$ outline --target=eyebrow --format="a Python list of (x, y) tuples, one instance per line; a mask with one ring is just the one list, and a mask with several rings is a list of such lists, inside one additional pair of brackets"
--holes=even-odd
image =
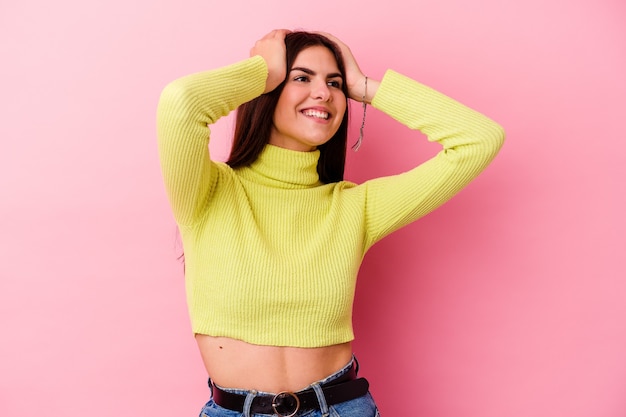
[[(301, 71), (309, 75), (316, 75), (316, 72), (308, 68), (304, 67), (294, 67), (289, 71)], [(327, 75), (327, 78), (339, 78), (343, 79), (343, 76), (339, 73), (331, 73)]]

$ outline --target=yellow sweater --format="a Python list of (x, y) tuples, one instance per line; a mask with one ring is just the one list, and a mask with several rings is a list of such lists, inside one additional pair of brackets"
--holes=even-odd
[[(269, 145), (251, 166), (234, 170), (225, 164), (211, 160), (208, 151), (209, 125), (263, 92), (267, 73), (266, 61), (256, 56), (223, 68), (187, 76), (173, 82), (164, 89), (158, 108), (158, 132), (160, 157), (168, 196), (183, 239), (186, 267), (186, 288), (193, 333), (230, 337), (261, 345), (307, 347), (327, 346), (353, 340), (352, 309), (357, 273), (364, 254), (375, 242), (440, 206), (480, 173), (496, 154), (505, 138), (501, 127), (482, 115), (433, 90), (392, 71), (387, 71), (371, 104), (411, 128), (420, 130), (444, 148), (435, 157), (406, 173), (372, 180), (359, 185), (346, 181), (322, 185), (315, 169), (320, 152), (297, 152)], [(390, 143), (393, 138), (380, 138)]]

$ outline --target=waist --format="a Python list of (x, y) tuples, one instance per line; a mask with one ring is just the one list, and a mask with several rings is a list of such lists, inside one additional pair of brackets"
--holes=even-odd
[(290, 391), (294, 392), (341, 370), (346, 364), (352, 360), (352, 348), (350, 343), (341, 344), (318, 348), (298, 348), (255, 345), (234, 339), (204, 335), (196, 335), (196, 340), (208, 374), (216, 384), (223, 387), (270, 392)]
[(220, 406), (234, 411), (258, 414), (274, 414), (279, 416), (290, 417), (300, 412), (317, 409), (327, 413), (329, 406), (358, 398), (367, 394), (369, 385), (366, 379), (358, 377), (358, 363), (353, 355), (350, 362), (337, 371), (299, 391), (282, 391), (277, 393), (269, 392), (259, 392), (255, 390), (246, 390), (220, 387), (209, 380), (209, 385), (211, 389), (213, 402)]

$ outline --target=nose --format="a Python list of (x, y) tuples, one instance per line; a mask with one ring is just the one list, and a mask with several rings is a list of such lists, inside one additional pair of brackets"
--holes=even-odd
[(312, 98), (317, 99), (315, 100), (329, 101), (332, 99), (332, 95), (330, 89), (325, 80), (320, 80), (311, 83), (312, 86), (311, 93)]

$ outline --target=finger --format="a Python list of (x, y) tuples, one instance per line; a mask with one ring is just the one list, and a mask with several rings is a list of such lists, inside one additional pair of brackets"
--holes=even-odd
[(291, 32), (291, 30), (287, 29), (275, 29), (263, 36), (263, 39), (273, 39), (271, 38), (280, 39), (284, 39), (287, 34)]

